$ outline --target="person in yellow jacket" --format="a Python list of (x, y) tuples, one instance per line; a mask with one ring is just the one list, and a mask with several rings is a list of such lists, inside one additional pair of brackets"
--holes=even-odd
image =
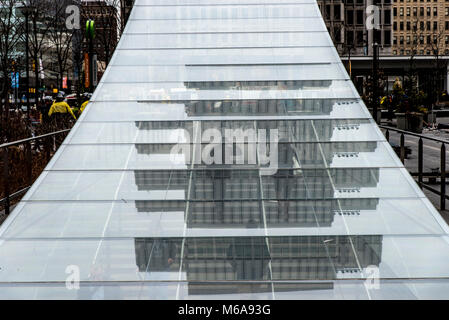
[(59, 93), (55, 101), (50, 108), (48, 115), (50, 117), (54, 114), (65, 114), (69, 113), (76, 121), (76, 117), (73, 112), (71, 108), (67, 103), (63, 101), (64, 99), (65, 98), (61, 95)]
[(81, 106), (79, 114), (81, 115), (84, 111), (89, 102), (89, 100), (86, 100)]

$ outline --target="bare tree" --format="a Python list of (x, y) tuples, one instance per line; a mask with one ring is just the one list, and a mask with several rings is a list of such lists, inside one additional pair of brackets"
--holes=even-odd
[[(102, 52), (97, 52), (99, 60), (101, 63), (104, 70), (106, 68), (110, 61), (118, 43), (119, 38), (123, 31), (125, 26), (122, 23), (120, 7), (120, 0), (103, 0), (105, 1), (84, 2), (83, 5), (82, 15), (84, 20), (91, 19), (95, 21), (96, 27), (96, 38), (93, 43), (99, 45), (94, 47), (102, 48)], [(91, 13), (95, 11), (95, 15)]]
[(406, 44), (410, 45), (409, 66), (408, 70), (406, 70), (406, 76), (404, 80), (404, 86), (408, 94), (412, 96), (417, 96), (418, 86), (418, 77), (415, 60), (415, 57), (418, 53), (419, 48), (423, 44), (425, 31), (424, 28), (419, 28), (418, 26), (421, 20), (416, 15), (415, 18), (412, 22), (411, 39), (405, 41), (409, 41), (411, 42)]
[(417, 15), (413, 21), (412, 28), (412, 33), (411, 31), (412, 36), (410, 49), (409, 69), (409, 73), (415, 74), (416, 72), (415, 57), (418, 53), (419, 47), (423, 44), (424, 40), (424, 35), (425, 31), (421, 28), (418, 27), (419, 23), (423, 20), (420, 20)]
[(43, 72), (40, 68), (43, 57), (49, 49), (49, 41), (48, 37), (51, 26), (51, 19), (49, 19), (51, 11), (51, 3), (47, 0), (23, 0), (23, 5), (29, 6), (35, 8), (30, 13), (29, 17), (31, 26), (30, 25), (29, 45), (29, 49), (34, 68), (33, 69), (34, 73), (35, 91), (35, 101), (38, 102), (38, 89), (40, 86), (40, 71)]
[(19, 67), (18, 63), (20, 42), (21, 42), (23, 33), (23, 25), (21, 17), (17, 7), (17, 1), (13, 0), (0, 0), (0, 71), (2, 79), (1, 84), (0, 110), (2, 117), (3, 115), (4, 111), (8, 119), (9, 101), (9, 94), (11, 87), (11, 80), (10, 75), (14, 68), (17, 72)]
[(442, 80), (442, 77), (445, 72), (445, 61), (442, 60), (441, 57), (444, 53), (445, 45), (445, 36), (446, 34), (444, 29), (441, 25), (440, 28), (432, 31), (430, 44), (428, 40), (428, 46), (431, 52), (434, 57), (434, 67), (432, 80), (432, 103), (436, 103), (439, 102), (440, 93)]
[(58, 87), (62, 88), (63, 79), (65, 74), (68, 74), (72, 67), (72, 42), (75, 31), (66, 28), (66, 9), (69, 2), (58, 0), (50, 0), (52, 13), (52, 16), (49, 22), (50, 26), (48, 34), (49, 42), (52, 48), (52, 53), (54, 56), (56, 64), (52, 66), (57, 75), (57, 83)]

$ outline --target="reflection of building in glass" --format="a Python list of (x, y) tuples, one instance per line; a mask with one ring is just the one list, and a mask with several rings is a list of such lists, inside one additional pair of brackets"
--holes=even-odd
[[(194, 200), (243, 200), (260, 199), (262, 191), (265, 199), (299, 200), (304, 199), (333, 199), (340, 189), (359, 189), (365, 187), (373, 187), (377, 185), (379, 177), (379, 169), (364, 168), (356, 169), (351, 168), (345, 169), (340, 168), (336, 169), (279, 170), (274, 176), (261, 176), (257, 170), (197, 170), (189, 171), (135, 170), (135, 180), (139, 191), (160, 190), (184, 190), (185, 199)], [(190, 179), (194, 183), (189, 187)]]
[[(188, 228), (235, 228), (262, 227), (264, 222), (271, 228), (291, 224), (295, 226), (331, 226), (337, 212), (358, 212), (364, 209), (375, 209), (379, 199), (350, 199), (335, 200), (341, 192), (356, 192), (361, 188), (376, 187), (379, 180), (379, 169), (329, 168), (335, 156), (355, 156), (361, 152), (375, 152), (378, 142), (339, 142), (307, 143), (295, 141), (329, 141), (335, 131), (352, 130), (356, 132), (363, 120), (329, 120), (313, 121), (301, 120), (279, 121), (202, 121), (201, 132), (211, 128), (218, 129), (224, 136), (226, 128), (248, 129), (274, 127), (280, 130), (280, 143), (278, 149), (279, 169), (275, 175), (261, 176), (257, 164), (251, 167), (239, 165), (230, 166), (225, 164), (217, 165), (192, 164), (195, 147), (204, 150), (205, 144), (185, 145), (191, 147), (190, 158), (184, 153), (184, 162), (188, 164), (187, 171), (151, 170), (136, 170), (134, 174), (138, 190), (182, 190), (184, 195), (180, 202), (172, 201), (162, 208), (158, 205), (151, 209), (152, 201), (136, 201), (139, 212), (171, 211), (184, 211)], [(137, 122), (136, 126), (141, 130), (148, 131), (184, 129), (190, 136), (194, 135), (195, 122), (172, 121), (156, 122)], [(176, 144), (136, 144), (137, 153), (146, 155), (161, 154), (168, 156)], [(244, 147), (248, 150), (248, 142)]]
[[(376, 209), (379, 199), (337, 199), (337, 194), (343, 190), (353, 191), (365, 187), (376, 187), (379, 180), (379, 169), (329, 168), (335, 156), (352, 157), (361, 152), (369, 153), (377, 150), (378, 142), (330, 142), (333, 135), (339, 131), (357, 131), (364, 122), (359, 120), (330, 120), (246, 121), (242, 120), (226, 121), (203, 120), (200, 124), (192, 121), (136, 122), (136, 126), (142, 131), (186, 130), (179, 136), (185, 147), (191, 147), (189, 154), (182, 154), (188, 170), (134, 170), (136, 184), (139, 191), (164, 190), (183, 191), (184, 196), (179, 201), (135, 201), (139, 212), (184, 212), (187, 229), (204, 229), (233, 228), (237, 229), (299, 227), (308, 228), (331, 227), (336, 215), (357, 215), (362, 210)], [(244, 238), (229, 238), (170, 240), (136, 239), (137, 264), (141, 272), (153, 272), (167, 270), (168, 260), (176, 270), (180, 268), (187, 278), (189, 294), (266, 292), (276, 291), (333, 289), (333, 284), (325, 281), (343, 277), (346, 272), (360, 272), (366, 265), (379, 265), (382, 248), (382, 236), (346, 237), (303, 237)], [(198, 137), (208, 129), (218, 129), (224, 138), (227, 129), (247, 130), (252, 129), (278, 129), (280, 137), (278, 149), (279, 169), (275, 175), (261, 176), (258, 165), (237, 165), (192, 163), (195, 148), (203, 150), (207, 144), (192, 142), (192, 137)], [(220, 114), (243, 114), (249, 112), (276, 112), (286, 107), (287, 101), (275, 100), (231, 101), (202, 101), (184, 102), (189, 116), (213, 115), (213, 109)], [(211, 285), (203, 281), (243, 281), (290, 280), (322, 280), (326, 282), (296, 285), (257, 283), (247, 285), (223, 283)], [(160, 143), (135, 145), (139, 155), (160, 154), (168, 156), (175, 144)], [(335, 101), (327, 100), (315, 100), (317, 109), (329, 113)], [(304, 110), (308, 100), (294, 100), (291, 110)], [(256, 142), (247, 137), (244, 149), (234, 148), (234, 153), (247, 152), (251, 144)], [(353, 247), (361, 255), (362, 261), (354, 255)], [(165, 241), (171, 244), (160, 245)], [(164, 247), (167, 253), (159, 250)], [(225, 146), (222, 142), (223, 154)]]
[[(370, 120), (364, 120), (352, 119), (350, 120), (231, 120), (226, 121), (221, 120), (185, 121), (155, 121), (151, 122), (147, 121), (140, 121), (136, 122), (136, 127), (140, 130), (145, 131), (168, 130), (184, 129), (191, 140), (197, 142), (193, 138), (200, 136), (206, 129), (216, 129), (221, 132), (222, 137), (226, 136), (226, 130), (241, 130), (245, 131), (249, 129), (256, 130), (266, 130), (268, 140), (270, 130), (279, 130), (279, 142), (324, 142), (328, 141), (338, 132), (345, 132), (348, 134), (355, 134), (359, 131), (361, 126), (370, 124)], [(200, 132), (194, 131), (194, 128), (200, 128)], [(167, 143), (167, 141), (161, 141), (161, 143)]]
[(145, 213), (168, 213), (183, 212), (187, 220), (187, 228), (243, 228), (262, 227), (263, 221), (262, 205), (265, 211), (265, 221), (268, 228), (291, 227), (331, 227), (336, 215), (360, 215), (361, 210), (375, 210), (378, 204), (378, 199), (344, 199), (338, 200), (334, 199), (318, 200), (292, 200), (288, 201), (274, 200), (261, 201), (249, 200), (221, 201), (217, 200), (213, 201), (157, 201), (141, 200), (135, 202), (138, 212)]
[(268, 99), (258, 99), (256, 100), (238, 100), (216, 101), (191, 101), (185, 103), (186, 112), (189, 117), (195, 116), (218, 115), (269, 115), (292, 114), (329, 114), (333, 109), (333, 105), (337, 102), (327, 99), (292, 99), (288, 100)]
[[(345, 278), (347, 274), (359, 273), (365, 268), (372, 265), (379, 266), (382, 249), (382, 236), (313, 236), (279, 237), (201, 238), (188, 238), (184, 240), (176, 239), (153, 239), (139, 238), (135, 239), (136, 255), (136, 262), (140, 272), (150, 272), (167, 271), (172, 266), (179, 268), (186, 274), (186, 280), (193, 283), (188, 287), (196, 294), (200, 294), (202, 290), (207, 290), (207, 284), (200, 285), (194, 282), (215, 281), (241, 281), (250, 280), (257, 281), (272, 280), (276, 281), (295, 280), (314, 280), (319, 281)], [(254, 284), (258, 291), (271, 290), (266, 284)], [(233, 290), (229, 285), (223, 285), (223, 290)], [(307, 288), (318, 290), (323, 287), (313, 287)]]
[(184, 83), (187, 89), (212, 90), (227, 90), (231, 89), (252, 90), (276, 90), (274, 89), (292, 90), (316, 88), (329, 88), (332, 84), (332, 80), (291, 80), (287, 81), (230, 81), (186, 82)]
[(378, 203), (378, 198), (367, 199), (344, 199), (338, 200), (334, 199), (314, 200), (291, 200), (287, 201), (277, 200), (258, 201), (254, 200), (239, 200), (227, 201), (223, 200), (205, 201), (155, 201), (141, 200), (135, 202), (138, 212), (145, 213), (158, 213), (183, 212), (187, 220), (187, 228), (243, 228), (262, 227), (264, 220), (263, 208), (265, 212), (265, 222), (268, 228), (291, 227), (331, 227), (334, 220), (335, 215), (360, 215), (361, 210), (376, 210)]
[(232, 99), (226, 100), (200, 100), (184, 101), (180, 100), (174, 101), (160, 101), (144, 102), (148, 104), (161, 104), (169, 106), (177, 106), (184, 105), (185, 113), (187, 117), (212, 116), (266, 116), (271, 115), (275, 116), (286, 115), (328, 115), (342, 106), (353, 105), (359, 101), (352, 99), (322, 99), (318, 98), (308, 99), (279, 99), (271, 97), (266, 95), (262, 96), (257, 99), (245, 100)]

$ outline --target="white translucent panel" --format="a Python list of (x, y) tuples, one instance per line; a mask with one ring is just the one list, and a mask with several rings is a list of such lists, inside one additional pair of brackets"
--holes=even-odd
[[(356, 168), (353, 172), (350, 168), (345, 174), (341, 173), (341, 179), (338, 179), (335, 185), (334, 196), (337, 198), (369, 198), (373, 197), (378, 198), (386, 198), (392, 195), (399, 197), (410, 197), (423, 196), (421, 191), (412, 179), (409, 179), (409, 174), (406, 169), (391, 169), (372, 169), (370, 172), (361, 170), (359, 172)], [(314, 179), (308, 180), (310, 178), (306, 178), (306, 184), (313, 186), (314, 184)], [(311, 184), (307, 183), (311, 180)], [(348, 176), (343, 177), (344, 174)]]
[(320, 21), (314, 18), (295, 18), (273, 19), (267, 18), (262, 20), (252, 19), (237, 19), (233, 20), (227, 19), (209, 19), (187, 20), (166, 20), (158, 21), (136, 20), (127, 27), (125, 34), (139, 34), (162, 33), (193, 33), (216, 32), (298, 32), (309, 32), (326, 31), (325, 25)]
[[(138, 170), (142, 169), (149, 170), (168, 170), (173, 169), (180, 170), (190, 168), (199, 149), (202, 155), (206, 154), (212, 144), (201, 144), (117, 144), (95, 145), (67, 145), (58, 158), (45, 170)], [(402, 167), (402, 163), (394, 156), (387, 143), (367, 142), (358, 143), (353, 142), (349, 143), (279, 143), (276, 157), (278, 168), (343, 168)], [(257, 144), (253, 143), (239, 146), (235, 150), (222, 138), (221, 142), (213, 146), (215, 150), (220, 150), (224, 156), (230, 158), (235, 154), (240, 152), (246, 155), (253, 150), (257, 150)], [(225, 168), (229, 166), (221, 160), (210, 166), (217, 168)], [(201, 164), (205, 165), (208, 158), (204, 156)], [(248, 166), (257, 162), (250, 163), (248, 156), (245, 162)]]
[[(147, 238), (98, 240), (94, 239), (78, 240), (63, 239), (43, 240), (4, 240), (0, 245), (0, 258), (2, 262), (1, 282), (46, 282), (65, 281), (67, 277), (66, 269), (76, 260), (82, 282), (137, 281), (173, 281), (180, 280), (201, 281), (246, 280), (247, 276), (259, 281), (276, 280), (310, 280), (365, 279), (370, 276), (368, 267), (378, 266), (380, 279), (447, 278), (449, 274), (449, 246), (447, 237), (431, 236), (313, 236), (277, 237), (209, 238), (167, 239)], [(284, 243), (290, 243), (290, 249), (284, 253), (279, 247)], [(304, 250), (316, 249), (315, 257), (311, 257)], [(203, 246), (213, 242), (216, 246), (206, 251)], [(250, 245), (247, 252), (238, 250), (245, 244)], [(214, 264), (207, 265), (204, 261), (213, 261), (222, 258)], [(328, 254), (343, 251), (344, 256)], [(190, 250), (181, 250), (185, 246)], [(150, 254), (157, 250), (159, 254)], [(253, 255), (254, 259), (245, 256)], [(243, 257), (248, 259), (245, 264)]]
[[(91, 171), (67, 172), (64, 171), (60, 172), (49, 172), (43, 178), (40, 188), (25, 197), (24, 199), (39, 200), (101, 200), (105, 201), (118, 200), (126, 201), (131, 200), (185, 200), (188, 187), (188, 173), (178, 172), (172, 172), (120, 171), (113, 172), (103, 171)], [(177, 178), (171, 180), (172, 176)]]
[(346, 119), (356, 118), (358, 119), (371, 117), (360, 101), (352, 100), (338, 100), (317, 99), (313, 100), (300, 100), (296, 101), (278, 100), (262, 100), (214, 101), (184, 101), (167, 103), (159, 102), (94, 102), (90, 103), (83, 122), (96, 121), (101, 117), (103, 122), (115, 121), (119, 119), (123, 121), (139, 121), (143, 119), (160, 120), (205, 120), (220, 117), (232, 117), (236, 119), (248, 119), (268, 117), (272, 119), (291, 117), (321, 119), (319, 118)]
[[(278, 199), (282, 200), (297, 199), (323, 199), (368, 198), (413, 197), (423, 196), (421, 191), (409, 177), (406, 169), (388, 168), (365, 169), (363, 168), (355, 169), (336, 169), (322, 170), (318, 169), (312, 170), (279, 170), (273, 175), (269, 175), (270, 171), (262, 172), (262, 189), (264, 199)], [(250, 185), (250, 179), (246, 184)]]
[(379, 265), (379, 276), (382, 278), (438, 278), (447, 277), (449, 270), (449, 265), (447, 262), (449, 258), (447, 250), (449, 243), (449, 237), (414, 236), (390, 237), (385, 236), (382, 249), (381, 262)]
[[(445, 234), (446, 230), (442, 229), (440, 215), (430, 203), (427, 199), (410, 199), (404, 200), (386, 199), (379, 201), (378, 205), (374, 208), (367, 208), (358, 212), (350, 209), (352, 203), (348, 199), (349, 205), (344, 201), (340, 203), (341, 207), (337, 211), (339, 219), (344, 221), (348, 228), (348, 233), (353, 234), (382, 234), (386, 235), (401, 234)], [(356, 204), (360, 200), (355, 200)]]
[(418, 280), (402, 279), (400, 280), (381, 280), (371, 287), (366, 285), (366, 281), (349, 281), (351, 280), (340, 281), (297, 284), (284, 284), (279, 286), (274, 295), (276, 300), (354, 300), (416, 300), (420, 299), (425, 300), (429, 299), (434, 300), (447, 300), (449, 296), (448, 292), (449, 288), (449, 282), (445, 279), (424, 279)]
[(144, 67), (133, 66), (111, 67), (107, 75), (104, 80), (104, 83), (112, 83), (114, 82), (131, 84), (136, 82), (179, 81), (193, 82), (198, 81), (274, 81), (281, 80), (285, 81), (292, 80), (332, 80), (345, 79), (346, 76), (337, 64), (315, 64), (311, 65), (306, 64), (302, 65), (268, 65), (230, 66), (208, 66), (204, 65), (186, 66), (158, 66)]
[(380, 281), (378, 288), (370, 291), (370, 296), (372, 300), (418, 300), (416, 299), (425, 300), (445, 300), (449, 299), (448, 289), (449, 281), (442, 279), (422, 279), (420, 280), (410, 280)]
[[(177, 6), (200, 5), (261, 5), (266, 4), (273, 5), (277, 4), (279, 5), (292, 4), (293, 0), (242, 0), (135, 0), (135, 6), (138, 10), (140, 6)], [(315, 3), (315, 0), (302, 0), (297, 4), (311, 4)]]
[(152, 7), (144, 7), (135, 8), (130, 15), (130, 19), (137, 19), (150, 20), (159, 19), (163, 20), (170, 19), (180, 19), (184, 20), (193, 19), (245, 19), (278, 18), (286, 18), (293, 17), (297, 18), (308, 17), (320, 17), (321, 15), (316, 4), (307, 4), (283, 5), (248, 5), (218, 6), (214, 5), (208, 6), (176, 6), (178, 7), (165, 6), (157, 7), (157, 11)]
[(266, 212), (267, 226), (267, 232), (269, 236), (322, 235), (376, 235), (441, 234), (445, 233), (436, 218), (439, 214), (426, 200), (418, 199), (380, 199), (358, 198), (360, 199), (321, 200), (314, 203), (310, 201), (305, 202), (291, 201), (264, 201), (264, 207)]
[[(68, 199), (79, 200), (83, 199), (92, 200), (110, 200), (114, 198), (117, 189), (124, 174), (120, 172), (111, 172), (107, 173), (103, 172), (65, 172), (62, 174), (58, 173), (54, 174), (52, 173), (41, 176), (43, 180), (37, 190), (33, 194), (30, 198), (41, 200), (45, 199), (58, 200)], [(71, 179), (71, 183), (67, 184), (67, 179)], [(28, 194), (25, 199), (29, 197)]]
[(67, 277), (66, 269), (75, 264), (79, 271), (81, 281), (97, 282), (102, 281), (129, 281), (152, 280), (179, 280), (179, 261), (166, 270), (155, 267), (156, 272), (139, 272), (136, 263), (135, 239), (108, 240), (86, 239), (79, 240), (1, 241), (0, 246), (0, 259), (2, 263), (2, 270), (0, 274), (0, 282), (26, 282), (39, 281), (43, 282), (64, 281)]
[(324, 133), (324, 131), (321, 131), (325, 138), (320, 141), (327, 141), (326, 137), (331, 137), (330, 140), (334, 142), (341, 141), (363, 141), (380, 140), (384, 140), (384, 137), (373, 123), (369, 123), (369, 124), (352, 120), (348, 120), (348, 123), (336, 123), (336, 126), (333, 126), (332, 131), (329, 135)]
[[(189, 89), (191, 83), (186, 83), (182, 84), (178, 83), (173, 87), (173, 83), (108, 83), (102, 84), (102, 90), (96, 93), (92, 101), (162, 101), (209, 100), (232, 100), (239, 99), (243, 100), (256, 99), (354, 99), (359, 97), (352, 85), (346, 86), (339, 86), (340, 81), (335, 81), (335, 85), (328, 88), (312, 88), (301, 90), (282, 90), (281, 88), (274, 90), (251, 90), (251, 88), (230, 88), (227, 90), (207, 90)], [(215, 81), (206, 81), (206, 83)]]
[(102, 300), (138, 300), (155, 299), (159, 300), (166, 299), (173, 299), (181, 287), (188, 298), (188, 290), (183, 283), (171, 282), (132, 282), (128, 283), (124, 282), (108, 282), (107, 284), (87, 282), (80, 283), (80, 290), (67, 290), (65, 282), (57, 282), (44, 284), (40, 283), (10, 284), (6, 285), (0, 283), (0, 299), (5, 300)]
[(361, 281), (316, 281), (267, 283), (227, 283), (213, 284), (206, 282), (202, 283), (174, 282), (138, 282), (134, 283), (112, 282), (102, 284), (86, 283), (81, 283), (81, 290), (67, 290), (65, 283), (33, 284), (29, 283), (21, 284), (0, 284), (0, 300), (23, 300), (73, 300), (77, 299), (88, 300), (104, 299), (109, 300), (124, 299), (141, 300), (171, 300), (175, 298), (190, 300), (274, 300), (340, 300), (344, 299), (355, 300), (414, 300), (418, 299), (429, 300), (449, 300), (449, 281), (445, 279), (408, 280), (381, 280), (375, 289), (367, 289), (365, 280)]
[[(220, 235), (225, 236), (264, 236), (266, 231), (269, 236), (324, 235), (376, 235), (443, 234), (444, 232), (435, 218), (438, 213), (421, 199), (341, 199), (343, 200), (297, 201), (264, 201), (262, 209), (260, 201), (189, 202), (180, 201), (82, 202), (66, 202), (62, 203), (44, 202), (27, 202), (20, 210), (18, 215), (3, 234), (4, 239), (105, 237), (109, 238), (126, 237), (191, 237)], [(267, 230), (264, 229), (263, 209), (265, 211)]]
[[(184, 232), (186, 202), (150, 202), (136, 203), (132, 201), (127, 203), (123, 202), (64, 202), (64, 210), (60, 205), (49, 202), (31, 202), (26, 204), (19, 215), (5, 233), (4, 238), (53, 238), (106, 237), (110, 238), (123, 237), (182, 237)], [(30, 228), (31, 224), (35, 227)]]
[(133, 122), (111, 123), (89, 123), (85, 122), (79, 126), (69, 142), (70, 143), (93, 143), (91, 144), (100, 143), (180, 143), (188, 141), (188, 136), (180, 123), (179, 125), (179, 129), (170, 124), (164, 125), (162, 122), (160, 128), (154, 128), (154, 130), (139, 130), (139, 123)]
[[(274, 170), (274, 176), (272, 168), (260, 173), (256, 170), (232, 170), (158, 171), (154, 170), (116, 171), (81, 171), (77, 172), (69, 171), (48, 171), (44, 177), (39, 188), (26, 195), (25, 200), (102, 200), (106, 201), (117, 200), (185, 200), (189, 198), (193, 200), (219, 200), (270, 199), (286, 200), (291, 199), (299, 199), (390, 198), (410, 198), (423, 197), (422, 191), (407, 177), (408, 173), (405, 169), (384, 168), (378, 169), (356, 169)], [(191, 187), (191, 179), (196, 183)]]
[(175, 148), (175, 145), (158, 145), (154, 146), (148, 145), (118, 145), (110, 144), (108, 145), (88, 145), (68, 146), (51, 168), (46, 168), (52, 170), (124, 170), (153, 169), (158, 170), (163, 169), (167, 170), (174, 169), (188, 169), (190, 161), (185, 155), (172, 155), (171, 150)]
[(230, 64), (234, 65), (243, 64), (274, 64), (317, 63), (331, 63), (340, 62), (339, 58), (332, 47), (304, 47), (300, 48), (248, 48), (210, 49), (206, 50), (198, 49), (176, 49), (142, 50), (118, 50), (119, 54), (115, 55), (114, 60), (114, 66), (130, 66), (167, 65), (197, 65)]
[(132, 122), (108, 122), (102, 123), (88, 122), (80, 124), (65, 143), (75, 144), (134, 143), (182, 143), (197, 142), (202, 140), (194, 140), (194, 130), (203, 132), (208, 129), (218, 129), (221, 133), (222, 137), (226, 136), (226, 129), (234, 130), (263, 129), (268, 133), (272, 130), (278, 130), (279, 142), (314, 142), (319, 141), (323, 142), (368, 141), (385, 141), (384, 137), (380, 131), (374, 130), (374, 125), (370, 120), (350, 119), (344, 120), (260, 120), (255, 123), (249, 120), (219, 121), (210, 120), (201, 122), (193, 121), (158, 121), (148, 122), (144, 121)]
[(332, 168), (348, 168), (371, 167), (401, 167), (402, 164), (393, 153), (390, 146), (385, 142), (353, 142), (349, 143), (342, 143), (296, 144), (290, 144), (285, 146), (281, 144), (279, 148), (279, 164), (289, 166), (290, 159), (295, 159), (301, 168), (317, 168), (326, 166)]
[(237, 33), (181, 34), (130, 34), (123, 38), (118, 45), (118, 49), (148, 49), (181, 48), (200, 48), (204, 49), (213, 48), (242, 48), (253, 47), (257, 48), (272, 47), (318, 47), (322, 46), (329, 47), (331, 46), (330, 38), (326, 32), (316, 32), (312, 33), (298, 32), (291, 32), (289, 33)]

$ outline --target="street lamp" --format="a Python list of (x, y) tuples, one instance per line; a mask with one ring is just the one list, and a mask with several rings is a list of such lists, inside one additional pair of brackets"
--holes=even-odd
[(381, 119), (378, 119), (377, 113), (378, 111), (379, 96), (378, 89), (378, 73), (379, 63), (378, 59), (379, 53), (379, 46), (377, 42), (376, 42), (374, 43), (373, 44), (373, 54), (372, 69), (373, 77), (372, 75), (373, 83), (373, 107), (372, 105), (373, 111), (373, 117), (376, 123), (380, 123)]
[(27, 110), (27, 117), (30, 122), (30, 99), (29, 90), (30, 92), (29, 85), (29, 15), (30, 13), (34, 13), (36, 12), (36, 8), (32, 6), (21, 6), (19, 8), (24, 15), (25, 17), (25, 30), (26, 42), (25, 55), (26, 55), (25, 59), (26, 71), (26, 88)]
[(90, 19), (86, 21), (86, 37), (88, 40), (88, 46), (89, 68), (89, 88), (90, 92), (93, 92), (94, 84), (93, 85), (94, 75), (94, 68), (96, 68), (96, 63), (93, 58), (93, 42), (95, 38), (95, 21), (91, 19)]
[(356, 49), (354, 45), (355, 44), (347, 44), (343, 42), (339, 43), (337, 43), (337, 46), (340, 45), (342, 49), (342, 52), (344, 55), (347, 51), (348, 55), (348, 71), (351, 79), (352, 81), (352, 69), (351, 54), (352, 50), (354, 50)]

